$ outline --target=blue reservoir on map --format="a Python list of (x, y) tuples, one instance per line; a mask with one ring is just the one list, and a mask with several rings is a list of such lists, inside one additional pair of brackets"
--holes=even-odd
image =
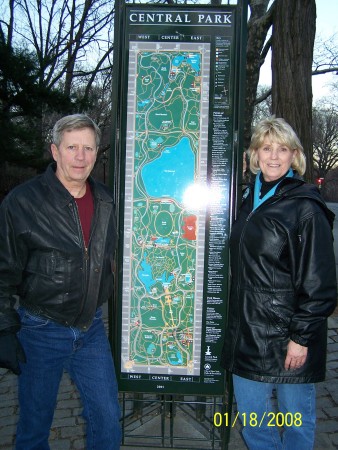
[(190, 141), (187, 137), (183, 137), (175, 147), (166, 147), (158, 159), (152, 161), (144, 166), (142, 170), (142, 177), (148, 196), (157, 198), (166, 197), (174, 199), (182, 204), (185, 189), (189, 186), (194, 183), (195, 165), (195, 157), (190, 145)]

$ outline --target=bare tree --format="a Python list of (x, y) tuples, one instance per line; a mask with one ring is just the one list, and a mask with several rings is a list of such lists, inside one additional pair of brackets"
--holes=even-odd
[(254, 126), (261, 120), (272, 115), (272, 100), (271, 95), (267, 94), (270, 92), (271, 94), (271, 88), (266, 86), (259, 85), (257, 88), (257, 99), (254, 110), (252, 118), (252, 125)]
[(83, 93), (85, 99), (86, 99), (98, 73), (107, 71), (112, 65), (113, 39), (112, 33), (114, 13), (112, 1), (106, 0), (58, 0), (51, 2), (47, 0), (10, 0), (0, 24), (0, 31), (7, 40), (8, 45), (14, 46), (20, 43), (28, 48), (34, 55), (39, 63), (39, 84), (50, 88), (61, 87), (64, 93), (70, 97), (74, 89), (84, 85), (87, 86)]
[[(112, 32), (114, 15), (113, 3), (108, 0), (57, 0), (53, 2), (45, 0), (0, 0), (2, 14), (0, 20), (0, 42), (1, 62), (9, 69), (1, 72), (0, 81), (1, 98), (0, 103), (0, 118), (2, 130), (7, 130), (7, 151), (3, 153), (3, 159), (25, 164), (45, 165), (44, 152), (48, 147), (48, 134), (51, 127), (60, 114), (78, 111), (85, 111), (96, 119), (106, 137), (108, 133), (103, 128), (110, 126), (111, 80), (112, 70), (113, 36)], [(22, 158), (33, 152), (36, 157)], [(14, 137), (19, 133), (20, 139)], [(106, 138), (104, 146), (108, 146)], [(7, 64), (7, 60), (13, 63)]]
[(338, 110), (331, 108), (329, 109), (314, 109), (313, 114), (313, 139), (314, 143), (313, 148), (313, 157), (316, 175), (320, 178), (325, 178), (329, 171), (338, 165)]
[[(306, 176), (308, 180), (313, 181), (311, 122), (312, 99), (311, 76), (338, 71), (337, 35), (323, 42), (319, 38), (314, 57), (313, 56), (316, 14), (315, 0), (276, 0), (272, 3), (261, 0), (249, 0), (250, 10), (250, 18), (248, 24), (247, 67), (246, 114), (245, 120), (244, 137), (245, 148), (248, 146), (252, 127), (261, 102), (265, 103), (266, 99), (272, 94), (272, 112), (279, 116), (283, 116), (296, 130), (305, 148), (309, 164)], [(269, 50), (272, 54), (272, 69), (273, 85), (272, 89), (258, 90), (258, 83), (259, 71)]]
[(324, 40), (320, 35), (316, 40), (316, 44), (314, 49), (313, 66), (313, 75), (319, 75), (331, 72), (338, 72), (338, 33), (336, 33)]
[(248, 148), (251, 136), (251, 131), (254, 109), (256, 104), (257, 90), (258, 85), (260, 68), (264, 64), (265, 58), (271, 47), (271, 40), (267, 38), (269, 30), (272, 24), (273, 12), (275, 6), (275, 2), (268, 9), (269, 0), (249, 0), (250, 12), (250, 17), (248, 23), (248, 36), (246, 58), (247, 56), (246, 67), (246, 88), (245, 107), (244, 130), (244, 147)]

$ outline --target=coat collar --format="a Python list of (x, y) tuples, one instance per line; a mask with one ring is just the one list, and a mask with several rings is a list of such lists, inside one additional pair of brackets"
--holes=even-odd
[[(54, 162), (47, 167), (42, 179), (45, 185), (47, 190), (49, 190), (51, 196), (53, 196), (60, 205), (65, 206), (73, 201), (73, 197), (56, 176), (56, 163)], [(113, 201), (112, 197), (108, 193), (107, 188), (94, 180), (90, 175), (88, 181), (91, 187), (92, 192), (95, 199), (101, 201), (110, 203)]]
[[(294, 171), (294, 176), (289, 178), (284, 178), (279, 184), (276, 189), (275, 196), (281, 198), (283, 197), (288, 198), (297, 198), (304, 199), (306, 198), (316, 202), (320, 205), (324, 212), (332, 228), (335, 217), (335, 214), (329, 209), (324, 201), (318, 188), (314, 185), (310, 183), (306, 183), (298, 173)], [(249, 197), (250, 201), (253, 206), (253, 201), (254, 183), (250, 182), (247, 186), (243, 193), (243, 200)]]

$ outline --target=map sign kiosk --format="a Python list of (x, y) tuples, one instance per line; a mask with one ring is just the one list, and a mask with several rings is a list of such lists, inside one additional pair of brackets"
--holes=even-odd
[[(169, 426), (169, 435), (165, 429), (166, 418), (175, 418), (188, 406), (202, 423), (208, 416), (211, 424), (213, 448), (224, 446), (223, 432), (212, 423), (216, 412), (224, 409), (224, 398), (227, 387), (224, 372), (219, 363), (226, 320), (228, 288), (228, 240), (236, 196), (238, 156), (241, 137), (243, 66), (243, 28), (246, 23), (246, 8), (242, 5), (214, 7), (208, 6), (167, 6), (132, 4), (122, 6), (118, 13), (116, 34), (122, 40), (114, 52), (114, 128), (116, 184), (120, 238), (118, 253), (117, 299), (115, 353), (119, 390), (125, 393), (123, 403), (124, 415), (132, 422), (136, 410), (139, 415), (160, 409), (161, 423), (153, 440), (155, 446), (176, 446), (175, 441), (194, 440), (193, 436), (177, 436), (174, 423)], [(131, 435), (125, 440), (135, 445)], [(209, 424), (206, 441), (210, 441)], [(127, 413), (131, 403), (132, 414)]]

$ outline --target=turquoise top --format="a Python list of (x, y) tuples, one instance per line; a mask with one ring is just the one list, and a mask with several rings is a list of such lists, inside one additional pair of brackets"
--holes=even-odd
[(262, 185), (260, 178), (261, 171), (258, 172), (256, 177), (254, 189), (254, 202), (253, 211), (269, 198), (273, 196), (277, 188), (277, 187), (284, 178), (289, 177), (293, 177), (294, 173), (292, 169), (290, 168), (286, 175), (267, 192), (264, 196), (264, 197), (260, 198), (260, 193)]

